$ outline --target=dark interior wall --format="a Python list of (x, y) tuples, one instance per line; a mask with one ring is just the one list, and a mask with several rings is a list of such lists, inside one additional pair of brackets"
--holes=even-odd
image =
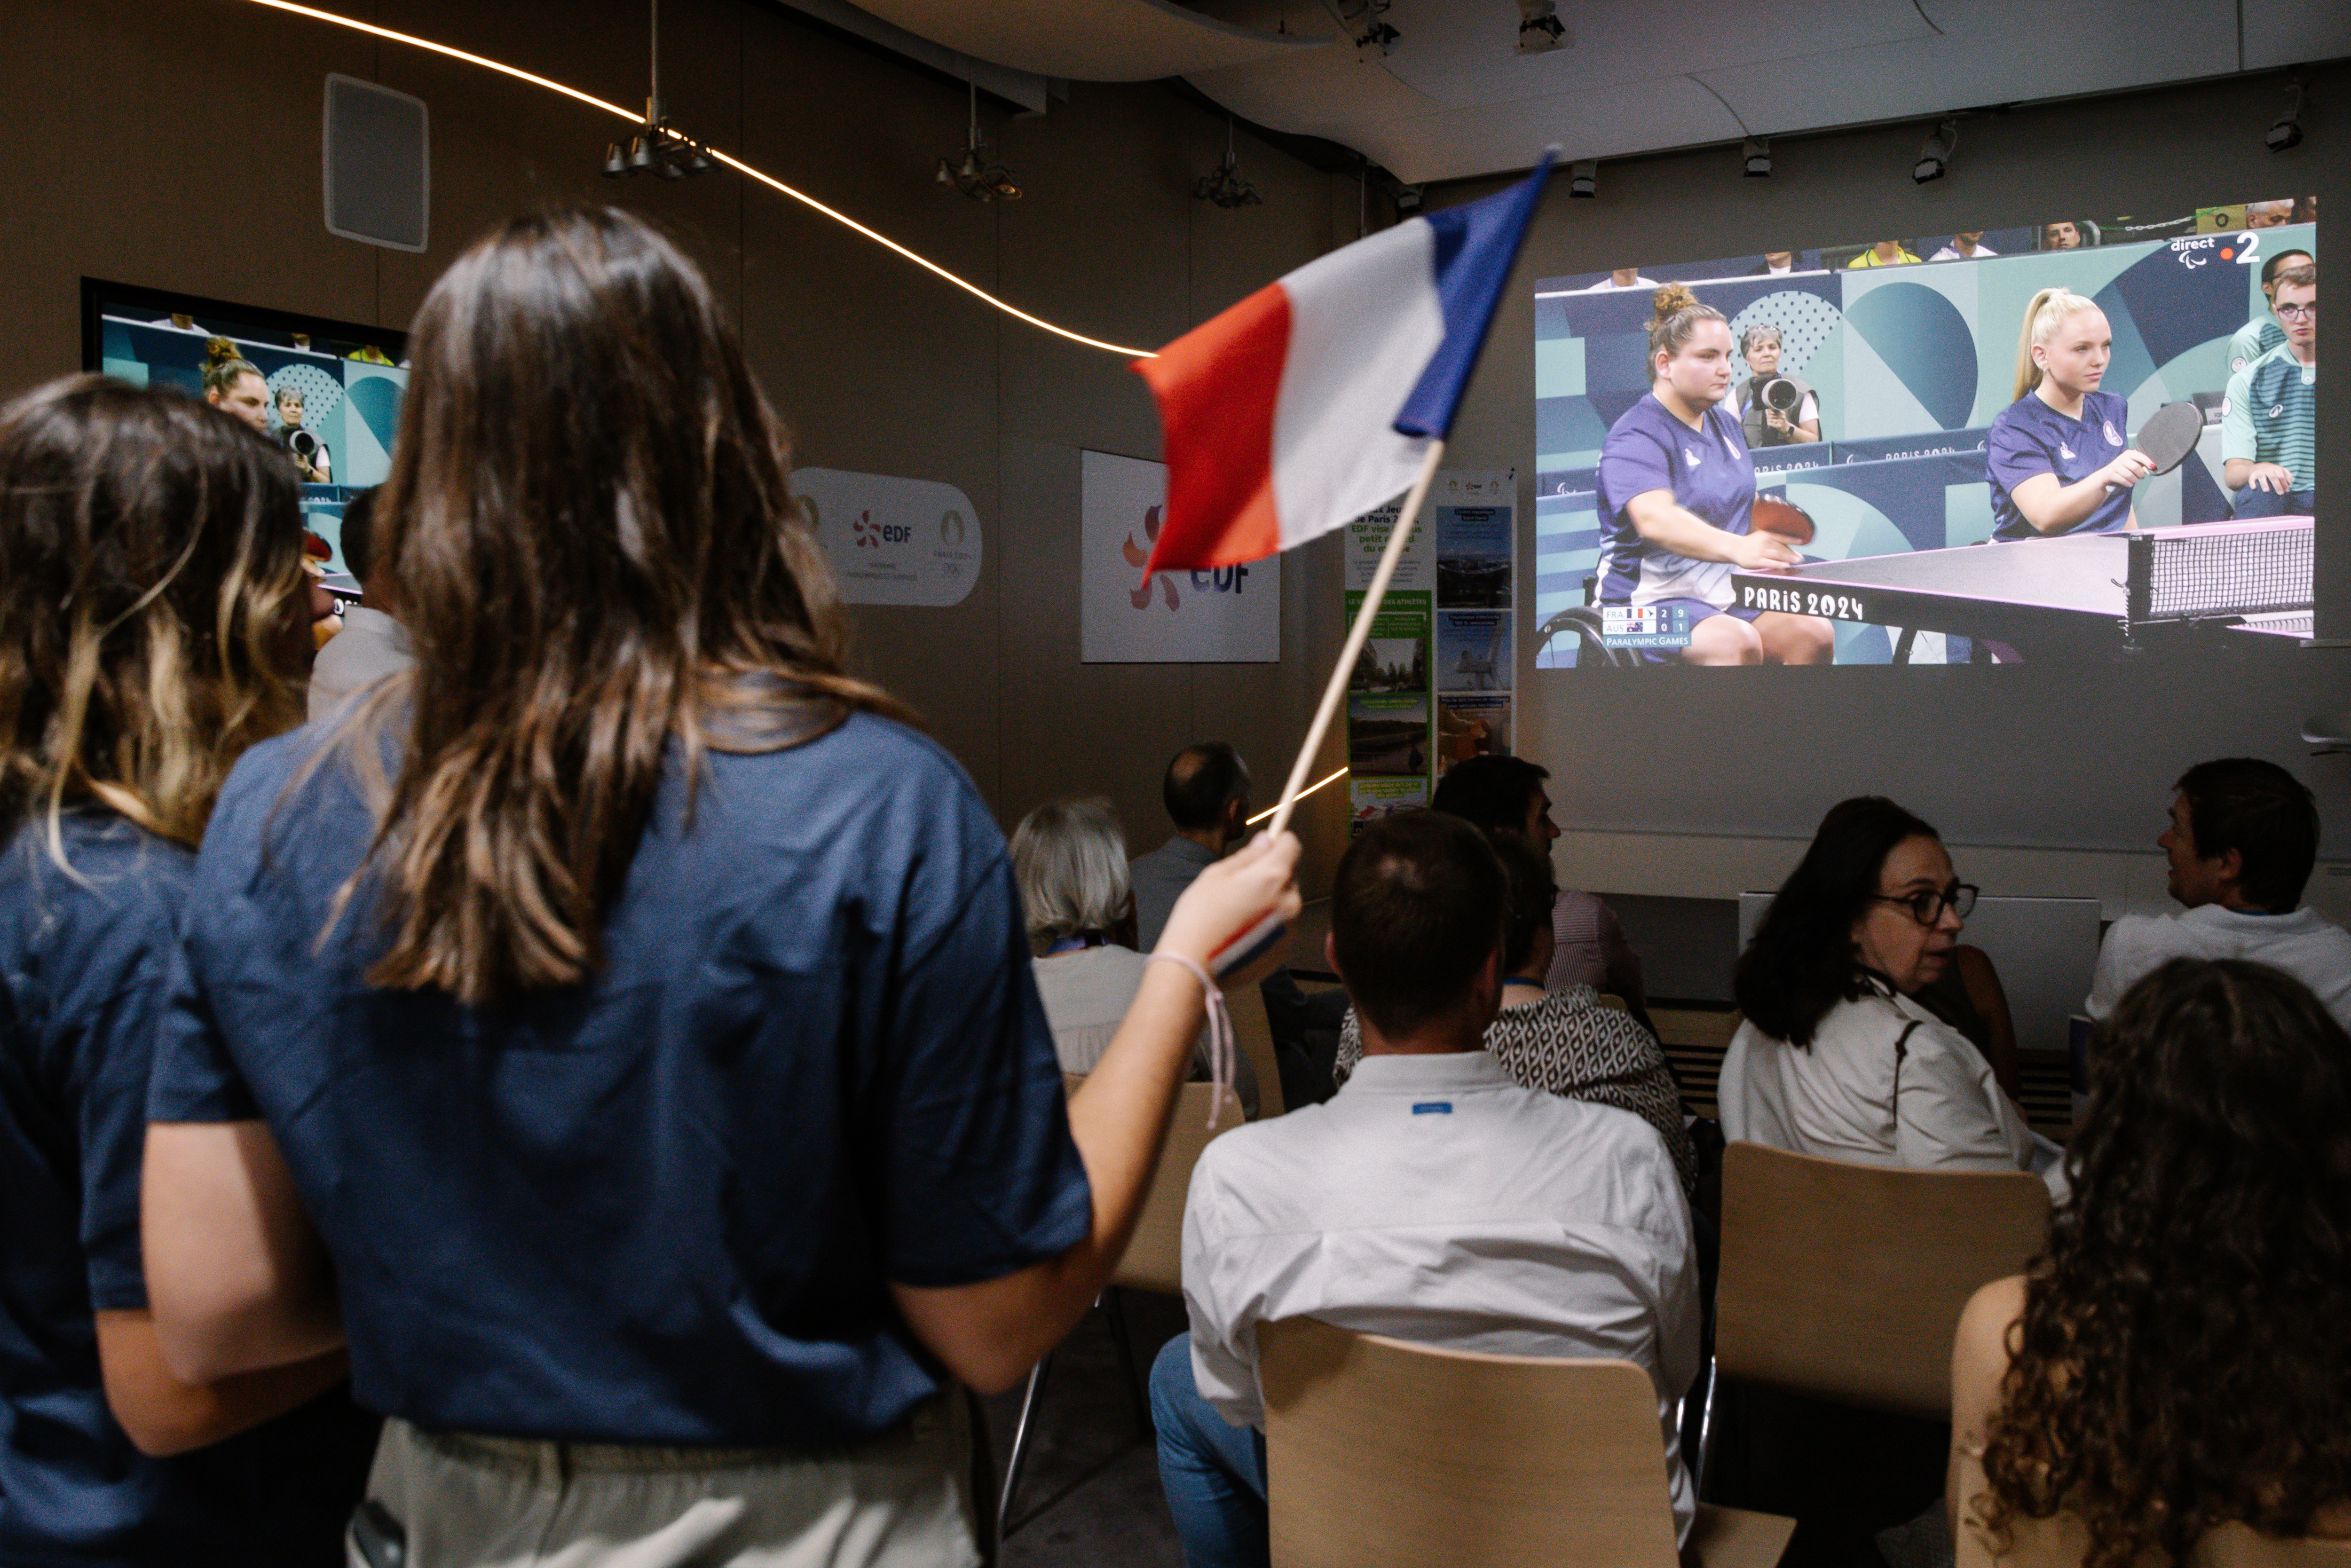
[[(602, 180), (600, 152), (622, 122), (480, 68), (235, 0), (12, 0), (0, 9), (0, 86), (31, 112), (0, 175), (0, 243), (14, 263), (0, 301), (0, 338), (12, 345), (0, 396), (78, 368), (78, 280), (85, 275), (374, 324), (404, 326), (433, 280), (473, 235), (516, 211), (559, 201), (615, 201), (659, 219), (694, 252), (737, 313), (749, 350), (806, 464), (951, 482), (972, 498), (984, 528), (987, 570), (968, 599), (952, 609), (858, 608), (861, 664), (918, 709), (969, 770), (1005, 823), (1057, 794), (1103, 792), (1115, 799), (1138, 851), (1163, 836), (1158, 771), (1177, 746), (1211, 736), (1232, 739), (1251, 760), (1269, 804), (1341, 638), (1335, 545), (1312, 546), (1284, 561), (1280, 664), (1087, 666), (1079, 662), (1079, 450), (1158, 456), (1157, 424), (1144, 387), (1120, 359), (1017, 324), (805, 207), (724, 171), (683, 183)], [(1040, 316), (1110, 341), (1155, 347), (1266, 281), (1356, 235), (1357, 188), (1242, 136), (1238, 151), (1266, 204), (1228, 213), (1192, 199), (1191, 183), (1224, 152), (1225, 123), (1160, 88), (1077, 85), (1043, 117), (1010, 120), (983, 101), (983, 125), (1028, 192), (1017, 205), (978, 206), (932, 182), (933, 162), (965, 136), (964, 91), (744, 0), (670, 0), (664, 7), (664, 95), (674, 120)], [(323, 77), (332, 70), (376, 80), (426, 99), (432, 118), (432, 249), (414, 256), (336, 239), (321, 226), (319, 134)], [(440, 0), (350, 0), (349, 15), (509, 62), (632, 108), (645, 92), (645, 7), (632, 0), (485, 7)], [(1341, 790), (1301, 807), (1311, 884), (1326, 880), (1346, 830)]]
[[(2220, 754), (2265, 755), (2294, 768), (2321, 794), (2329, 855), (2351, 842), (2351, 757), (2309, 758), (2296, 737), (2303, 719), (2351, 702), (2351, 650), (2302, 651), (2249, 670), (2148, 663), (2079, 668), (1532, 672), (1531, 637), (1520, 639), (1520, 747), (1555, 770), (1552, 790), (1562, 825), (1605, 830), (1808, 835), (1826, 803), (1858, 791), (1891, 792), (1964, 842), (2148, 850), (2171, 781), (2189, 761)], [(2322, 237), (2351, 224), (2351, 70), (2339, 64), (2310, 70), (2305, 142), (2284, 155), (2266, 152), (2262, 132), (2285, 103), (2282, 78), (2273, 76), (1969, 117), (1947, 177), (1922, 188), (1907, 178), (1926, 123), (1777, 141), (1772, 178), (1742, 180), (1735, 147), (1603, 163), (1596, 201), (1547, 200), (1456, 432), (1450, 459), (1466, 466), (1520, 466), (1522, 516), (1532, 516), (1531, 280), (1621, 265), (2025, 223), (2057, 214), (2175, 213), (2218, 202), (2314, 193), (2322, 196)], [(2337, 484), (2319, 499), (2321, 633), (2351, 640), (2351, 512)], [(2351, 453), (2351, 392), (2338, 375), (2321, 387), (2320, 449)], [(1486, 180), (1432, 191), (1433, 205), (1468, 200), (1499, 185)]]

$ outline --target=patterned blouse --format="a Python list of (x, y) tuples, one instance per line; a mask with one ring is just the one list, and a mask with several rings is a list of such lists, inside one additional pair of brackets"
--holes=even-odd
[[(1486, 1032), (1485, 1042), (1511, 1080), (1527, 1088), (1629, 1111), (1650, 1124), (1663, 1137), (1687, 1196), (1695, 1198), (1698, 1176), (1697, 1151), (1683, 1120), (1681, 1103), (1656, 1039), (1625, 1013), (1601, 1005), (1591, 987), (1577, 985), (1548, 992), (1538, 1000), (1502, 1010)], [(1364, 1055), (1358, 1018), (1352, 1007), (1344, 1017), (1334, 1070), (1335, 1080), (1343, 1085)]]

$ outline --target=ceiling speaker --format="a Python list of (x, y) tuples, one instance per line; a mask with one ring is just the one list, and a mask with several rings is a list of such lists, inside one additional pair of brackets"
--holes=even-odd
[(423, 99), (348, 76), (331, 73), (326, 78), (323, 143), (325, 227), (340, 237), (409, 252), (422, 252), (427, 248), (429, 193), (428, 108)]

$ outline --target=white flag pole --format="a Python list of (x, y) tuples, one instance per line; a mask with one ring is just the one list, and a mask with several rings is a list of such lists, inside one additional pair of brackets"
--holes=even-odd
[(1301, 747), (1298, 753), (1268, 831), (1277, 835), (1286, 829), (1305, 779), (1345, 690), (1351, 674), (1433, 481), (1447, 444), (1443, 439), (1432, 440), (1427, 454), (1383, 552)]

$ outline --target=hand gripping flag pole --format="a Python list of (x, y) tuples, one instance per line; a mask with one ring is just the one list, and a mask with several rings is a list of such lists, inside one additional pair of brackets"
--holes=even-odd
[(1436, 474), (1452, 422), (1559, 149), (1552, 148), (1527, 179), (1487, 199), (1411, 219), (1323, 256), (1251, 295), (1134, 368), (1147, 380), (1161, 413), (1169, 479), (1166, 514), (1145, 570), (1228, 566), (1289, 549), (1345, 524), (1410, 487), (1283, 791), (1270, 831), (1283, 831)]

